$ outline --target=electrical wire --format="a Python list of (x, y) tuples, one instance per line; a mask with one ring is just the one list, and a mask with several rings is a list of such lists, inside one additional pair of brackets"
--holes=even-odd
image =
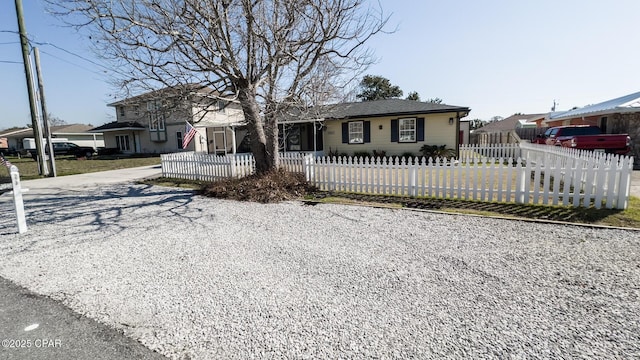
[(77, 67), (101, 76), (104, 76), (104, 74), (78, 64), (67, 60), (60, 57), (52, 54), (45, 51), (41, 51), (42, 53), (52, 57), (59, 60)]

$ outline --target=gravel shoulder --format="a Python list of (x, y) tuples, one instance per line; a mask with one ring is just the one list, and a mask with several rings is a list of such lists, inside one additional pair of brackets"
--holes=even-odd
[[(325, 204), (310, 206), (295, 201), (268, 205), (195, 197), (190, 191), (146, 185), (107, 185), (98, 190), (83, 190), (37, 195), (25, 203), (30, 229), (23, 235), (14, 234), (12, 217), (0, 218), (0, 276), (59, 301), (77, 312), (123, 331), (149, 348), (175, 359), (288, 357), (292, 358), (450, 357), (459, 358), (549, 357), (640, 358), (640, 232), (613, 229), (597, 229), (455, 215)], [(5, 207), (6, 199), (0, 198), (0, 206)]]

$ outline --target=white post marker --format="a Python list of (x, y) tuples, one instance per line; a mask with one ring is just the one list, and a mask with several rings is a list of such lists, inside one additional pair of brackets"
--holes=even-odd
[(18, 228), (18, 233), (23, 233), (27, 231), (27, 227), (26, 223), (22, 193), (20, 182), (20, 178), (18, 169), (14, 164), (10, 168), (10, 174), (12, 182), (13, 190), (14, 206), (17, 220)]

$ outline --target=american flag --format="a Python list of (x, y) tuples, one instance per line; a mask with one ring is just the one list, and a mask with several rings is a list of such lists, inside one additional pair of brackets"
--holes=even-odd
[(4, 158), (4, 156), (0, 155), (0, 163), (8, 168), (9, 168), (13, 165), (9, 161)]
[(183, 138), (182, 147), (183, 149), (187, 149), (186, 148), (194, 137), (196, 135), (197, 131), (191, 124), (187, 122), (186, 125), (186, 129), (185, 134)]

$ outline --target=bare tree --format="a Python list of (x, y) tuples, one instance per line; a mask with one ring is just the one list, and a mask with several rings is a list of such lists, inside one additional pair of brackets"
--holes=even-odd
[(377, 2), (373, 8), (364, 0), (135, 0), (47, 0), (53, 13), (62, 16), (67, 23), (85, 29), (99, 53), (113, 62), (114, 74), (123, 89), (135, 90), (168, 87), (179, 91), (197, 85), (214, 89), (211, 95), (212, 101), (221, 100), (240, 101), (248, 126), (252, 148), (258, 172), (266, 172), (278, 165), (278, 135), (277, 118), (294, 106), (298, 107), (330, 97), (310, 91), (317, 85), (319, 71), (330, 76), (323, 83), (338, 85), (356, 76), (375, 60), (364, 44), (373, 36), (382, 32), (388, 20)]
[(48, 113), (48, 122), (50, 126), (56, 126), (67, 125), (68, 123), (64, 120), (59, 117), (56, 116), (51, 113)]

